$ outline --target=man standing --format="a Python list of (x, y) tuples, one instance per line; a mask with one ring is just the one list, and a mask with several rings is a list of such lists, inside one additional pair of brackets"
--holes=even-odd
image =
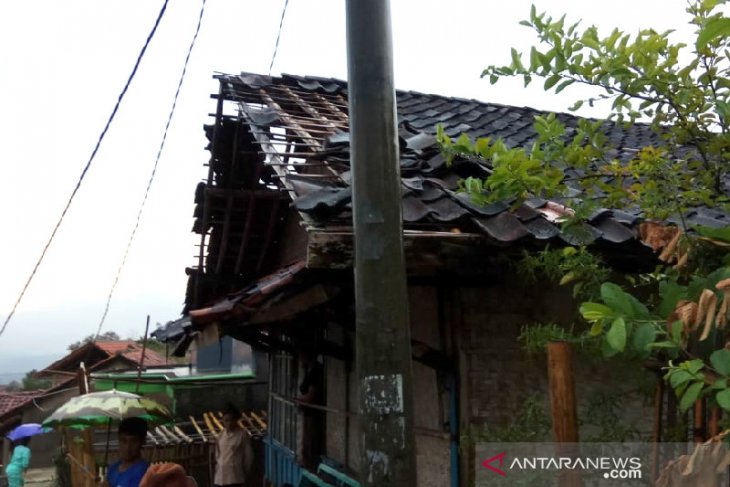
[(149, 465), (141, 456), (141, 451), (146, 439), (148, 426), (144, 419), (135, 417), (122, 420), (118, 428), (119, 451), (119, 461), (109, 466), (106, 482), (108, 487), (138, 487)]
[(240, 412), (230, 404), (223, 415), (223, 422), (224, 430), (217, 436), (215, 445), (216, 463), (214, 481), (215, 487), (242, 487), (246, 485), (246, 477), (251, 468), (253, 461), (253, 450), (247, 433), (237, 424), (241, 417)]

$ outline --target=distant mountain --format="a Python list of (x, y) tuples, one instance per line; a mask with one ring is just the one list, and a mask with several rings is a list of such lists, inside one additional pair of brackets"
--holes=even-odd
[(16, 355), (11, 353), (7, 353), (0, 354), (0, 385), (9, 383), (15, 380), (21, 380), (28, 371), (35, 369), (41, 369), (46, 367), (59, 358), (63, 354), (41, 354), (37, 355), (21, 354)]

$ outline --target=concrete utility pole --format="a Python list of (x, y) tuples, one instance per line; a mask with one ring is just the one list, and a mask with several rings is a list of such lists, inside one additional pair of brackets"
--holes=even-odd
[(413, 429), (410, 327), (402, 236), (401, 189), (392, 52), (392, 43), (389, 0), (346, 0), (351, 163), (353, 178), (353, 219), (355, 238), (356, 362), (359, 388), (360, 426), (360, 474), (362, 486), (416, 486), (416, 467)]

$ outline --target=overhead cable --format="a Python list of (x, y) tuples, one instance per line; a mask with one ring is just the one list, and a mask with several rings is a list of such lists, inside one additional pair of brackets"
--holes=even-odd
[(284, 20), (288, 5), (289, 0), (285, 0), (283, 8), (276, 40), (274, 49), (269, 69), (269, 76), (271, 75), (273, 66), (277, 55)]
[(206, 0), (203, 0), (200, 11), (197, 25), (191, 42), (189, 46), (172, 104), (168, 117), (161, 141), (143, 199), (139, 208), (135, 223), (127, 244), (124, 254), (106, 301), (105, 308), (101, 318), (93, 341), (95, 342), (101, 332), (110, 307), (111, 300), (123, 269), (126, 263), (128, 256), (130, 250), (141, 220), (142, 214), (149, 196), (150, 190), (156, 175), (158, 166), (167, 137), (169, 128), (174, 114), (181, 89), (186, 74), (189, 61), (199, 33), (205, 8)]
[(44, 258), (50, 246), (68, 211), (70, 206), (82, 183), (118, 110), (121, 103), (131, 83), (135, 76), (142, 59), (151, 41), (154, 36), (167, 7), (169, 0), (165, 0), (152, 29), (149, 34), (138, 56), (132, 71), (125, 85), (120, 94), (108, 120), (99, 137), (88, 161), (83, 169), (79, 178), (45, 246), (30, 275), (24, 285), (9, 314), (0, 329), (0, 337), (5, 331), (8, 324), (14, 315), (19, 305)]

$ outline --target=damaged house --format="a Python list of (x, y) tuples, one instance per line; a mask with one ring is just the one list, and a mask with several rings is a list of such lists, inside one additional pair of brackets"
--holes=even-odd
[[(185, 317), (163, 336), (182, 350), (194, 343), (201, 347), (229, 336), (269, 355), (269, 433), (266, 443), (266, 475), (272, 485), (297, 484), (302, 476), (313, 477), (318, 469), (324, 478), (356, 478), (359, 459), (354, 346), (355, 324), (347, 84), (337, 80), (307, 76), (216, 75), (220, 85), (214, 123), (206, 128), (210, 153), (207, 180), (196, 188), (194, 230), (200, 237), (198, 263), (188, 271)], [(618, 270), (652, 269), (656, 263), (654, 251), (640, 240), (638, 213), (598, 209), (585, 223), (564, 227), (559, 224), (570, 210), (557, 202), (534, 198), (513, 209), (506, 201), (479, 206), (458, 189), (461, 178), (486, 176), (486, 168), (477, 161), (458, 159), (448, 166), (435, 140), (436, 125), (442, 124), (447, 135), (502, 138), (508, 146), (528, 146), (536, 136), (532, 126), (536, 110), (398, 90), (397, 97), (405, 254), (407, 267), (413, 356), (414, 410), (419, 486), (470, 485), (474, 462), (468, 435), (477, 429), (508, 424), (536, 391), (548, 394), (544, 360), (526, 358), (517, 337), (529, 324), (551, 322), (568, 327), (576, 321), (576, 306), (568, 289), (524, 282), (503, 259), (552, 247), (588, 245), (601, 251), (607, 263)], [(296, 399), (303, 376), (295, 358), (301, 349), (314, 350), (324, 369), (322, 410), (325, 420), (318, 432), (306, 431), (298, 421)], [(607, 123), (606, 132), (621, 159), (630, 157), (638, 148), (658, 142), (649, 127), (637, 125), (629, 131)], [(579, 367), (576, 374), (578, 400), (599, 393), (602, 388), (623, 386), (594, 364)], [(652, 406), (627, 390), (623, 407), (632, 411), (639, 434), (651, 435)], [(304, 474), (299, 450), (315, 434), (324, 441), (320, 466)], [(699, 209), (686, 216), (690, 222), (719, 228), (729, 223), (726, 213)], [(578, 117), (557, 114), (569, 130), (576, 128)]]

